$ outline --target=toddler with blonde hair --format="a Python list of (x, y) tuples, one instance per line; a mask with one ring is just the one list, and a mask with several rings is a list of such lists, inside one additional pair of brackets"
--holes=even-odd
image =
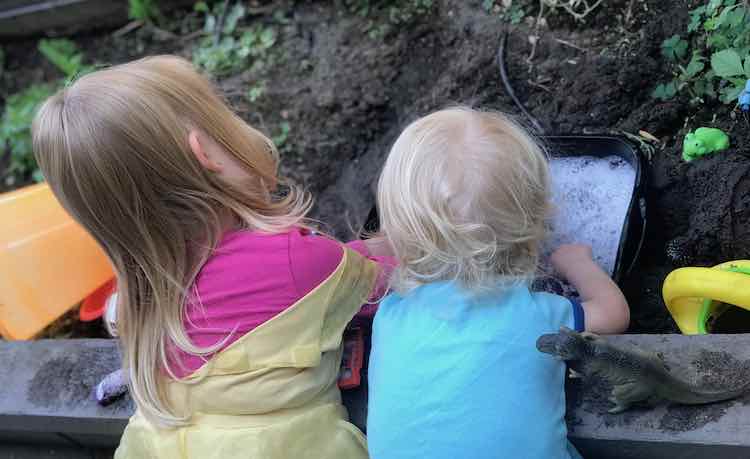
[(552, 254), (552, 265), (581, 292), (581, 303), (548, 293), (532, 293), (528, 283), (534, 278), (550, 205), (547, 158), (538, 144), (518, 125), (504, 115), (458, 107), (435, 112), (409, 125), (396, 141), (385, 164), (377, 189), (381, 228), (399, 262), (391, 282), (395, 291), (382, 301), (374, 321), (369, 373), (368, 441), (371, 458), (562, 458), (579, 457), (566, 438), (564, 379), (565, 364), (540, 353), (534, 348), (537, 337), (565, 326), (581, 331), (618, 332), (627, 328), (629, 309), (619, 288), (593, 260), (588, 246), (565, 245)]

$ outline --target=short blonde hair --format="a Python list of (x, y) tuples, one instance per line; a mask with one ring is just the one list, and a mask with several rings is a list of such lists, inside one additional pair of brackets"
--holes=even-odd
[(519, 125), (503, 114), (456, 107), (435, 112), (416, 121), (407, 127), (393, 145), (378, 184), (378, 203), (382, 230), (396, 252), (399, 264), (392, 281), (393, 287), (402, 294), (422, 284), (438, 281), (457, 281), (472, 291), (491, 289), (530, 279), (536, 271), (539, 246), (545, 235), (545, 223), (549, 210), (548, 159), (540, 145)]

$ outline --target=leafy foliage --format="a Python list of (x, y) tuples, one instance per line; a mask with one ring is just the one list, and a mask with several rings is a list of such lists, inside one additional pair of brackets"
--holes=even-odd
[(152, 22), (160, 17), (160, 11), (156, 0), (129, 0), (129, 15), (130, 19), (143, 21), (144, 22)]
[(10, 96), (6, 101), (5, 109), (0, 122), (0, 145), (6, 153), (10, 153), (10, 168), (6, 171), (4, 179), (7, 186), (12, 186), (18, 181), (27, 179), (30, 174), (39, 182), (42, 178), (34, 159), (32, 150), (30, 126), (37, 109), (42, 102), (52, 95), (55, 89), (54, 85), (34, 85), (21, 92)]
[[(259, 24), (243, 31), (241, 35), (238, 35), (238, 24), (247, 12), (241, 2), (236, 3), (224, 14), (224, 3), (215, 4), (212, 9), (204, 2), (198, 2), (195, 6), (196, 10), (205, 13), (204, 31), (207, 35), (193, 52), (193, 60), (196, 65), (204, 69), (213, 75), (220, 76), (238, 71), (251, 65), (256, 66), (262, 66), (277, 38), (274, 29)], [(223, 24), (219, 26), (219, 21), (223, 16)]]
[[(662, 43), (662, 54), (673, 64), (673, 80), (657, 85), (652, 94), (657, 99), (668, 100), (684, 90), (690, 95), (692, 103), (700, 103), (708, 99), (718, 99), (724, 103), (734, 103), (750, 77), (750, 9), (746, 3), (736, 0), (709, 0), (706, 4), (689, 11), (690, 20), (687, 29), (687, 40), (677, 35), (670, 37)], [(692, 47), (692, 54), (687, 54)]]
[(41, 39), (38, 45), (38, 50), (51, 62), (69, 78), (73, 78), (80, 74), (89, 72), (92, 68), (83, 64), (83, 53), (79, 52), (76, 46), (72, 41), (65, 39)]
[(286, 121), (282, 121), (279, 126), (280, 132), (272, 137), (272, 141), (278, 149), (284, 149), (286, 143), (288, 139), (291, 128), (290, 123)]
[(396, 27), (411, 23), (419, 17), (430, 13), (435, 5), (435, 0), (343, 0), (343, 4), (349, 12), (364, 17), (370, 18), (365, 27), (364, 31), (372, 38), (376, 39), (381, 38)]
[(524, 6), (519, 0), (511, 1), (505, 1), (500, 4), (495, 0), (483, 0), (482, 5), (486, 12), (498, 15), (502, 19), (515, 25), (521, 23), (528, 14), (528, 6)]
[(0, 120), (0, 156), (9, 155), (10, 159), (9, 167), (5, 172), (2, 178), (7, 186), (11, 186), (31, 178), (37, 181), (43, 180), (34, 158), (31, 143), (31, 124), (39, 106), (69, 79), (90, 71), (93, 67), (84, 64), (84, 56), (72, 41), (64, 39), (41, 39), (38, 45), (38, 50), (65, 75), (65, 78), (51, 83), (33, 85), (18, 93), (9, 96), (6, 100), (4, 111)]

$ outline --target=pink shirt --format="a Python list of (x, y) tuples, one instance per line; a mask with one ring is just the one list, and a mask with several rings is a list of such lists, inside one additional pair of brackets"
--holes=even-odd
[[(197, 292), (197, 299), (187, 304), (185, 325), (188, 336), (195, 345), (208, 347), (230, 336), (222, 349), (297, 302), (335, 271), (343, 257), (343, 246), (338, 242), (322, 236), (313, 235), (304, 230), (296, 229), (286, 233), (269, 235), (250, 231), (239, 231), (228, 233), (198, 274), (193, 292)], [(382, 269), (369, 301), (376, 301), (386, 293), (387, 277), (395, 263), (390, 257), (371, 257), (363, 241), (354, 241), (345, 245), (366, 257), (379, 263)], [(175, 363), (171, 367), (177, 377), (184, 377), (198, 369), (210, 356), (203, 358), (175, 350), (175, 357), (182, 365)], [(361, 314), (372, 316), (375, 305), (366, 305)]]

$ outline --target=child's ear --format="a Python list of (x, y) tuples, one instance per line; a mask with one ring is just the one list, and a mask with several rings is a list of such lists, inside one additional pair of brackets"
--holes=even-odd
[(192, 152), (200, 164), (206, 169), (212, 172), (220, 173), (223, 169), (222, 165), (213, 158), (210, 149), (210, 144), (207, 140), (202, 132), (196, 129), (191, 129), (188, 134), (188, 140), (190, 148)]

